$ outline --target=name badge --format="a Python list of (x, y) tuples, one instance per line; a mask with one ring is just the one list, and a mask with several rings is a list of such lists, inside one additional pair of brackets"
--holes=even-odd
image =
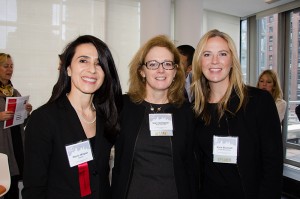
[(172, 114), (160, 113), (159, 114), (155, 113), (157, 114), (149, 114), (149, 125), (151, 136), (173, 136), (173, 129), (172, 118)]
[(89, 140), (85, 140), (74, 144), (68, 145), (66, 146), (66, 150), (70, 166), (71, 167), (84, 163), (94, 159), (93, 158), (91, 147)]
[(238, 140), (238, 137), (228, 137), (230, 136), (223, 137), (217, 136), (213, 136), (213, 162), (220, 163), (227, 163), (236, 164), (237, 162)]

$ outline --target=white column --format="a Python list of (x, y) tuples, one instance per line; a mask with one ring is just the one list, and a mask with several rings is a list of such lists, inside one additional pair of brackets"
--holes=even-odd
[(187, 44), (192, 46), (195, 48), (197, 45), (202, 35), (203, 13), (203, 0), (175, 0), (175, 33), (174, 33), (176, 44), (177, 46)]
[(140, 12), (141, 18), (140, 25), (141, 29), (140, 36), (140, 40), (141, 44), (143, 44), (148, 40), (153, 37), (159, 34), (164, 34), (170, 36), (171, 24), (171, 0), (141, 0), (140, 3)]

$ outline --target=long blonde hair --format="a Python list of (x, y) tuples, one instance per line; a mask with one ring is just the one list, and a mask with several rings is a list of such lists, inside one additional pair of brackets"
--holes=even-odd
[(179, 66), (173, 70), (177, 70), (174, 80), (170, 86), (168, 90), (167, 96), (170, 103), (177, 105), (181, 105), (184, 100), (184, 91), (185, 77), (184, 70), (180, 63), (180, 56), (178, 51), (176, 47), (172, 41), (168, 37), (164, 35), (159, 35), (154, 37), (145, 43), (137, 52), (130, 63), (129, 68), (130, 66), (129, 89), (128, 94), (133, 102), (137, 103), (141, 103), (145, 99), (146, 95), (146, 83), (140, 73), (141, 68), (144, 64), (145, 58), (150, 50), (154, 47), (164, 47), (168, 49), (172, 53), (174, 57), (174, 63)]
[[(224, 95), (218, 103), (218, 110), (219, 120), (223, 115), (227, 111), (233, 114), (237, 112), (241, 108), (245, 102), (246, 93), (245, 84), (243, 83), (240, 63), (238, 57), (236, 48), (234, 42), (230, 36), (225, 33), (215, 29), (206, 33), (200, 40), (197, 46), (193, 60), (192, 70), (192, 74), (193, 80), (192, 79), (191, 89), (195, 97), (194, 110), (197, 116), (201, 115), (205, 122), (205, 124), (209, 124), (211, 120), (211, 113), (207, 110), (208, 100), (210, 96), (210, 88), (209, 83), (203, 73), (202, 68), (202, 62), (203, 50), (209, 39), (215, 37), (220, 37), (226, 41), (228, 45), (230, 52), (232, 56), (232, 65), (231, 70), (229, 74), (229, 85)], [(228, 107), (229, 100), (231, 95), (234, 90), (239, 99), (239, 103), (236, 109), (232, 112)]]

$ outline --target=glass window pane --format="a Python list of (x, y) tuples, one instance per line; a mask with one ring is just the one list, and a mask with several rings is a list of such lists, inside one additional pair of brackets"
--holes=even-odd
[(288, 108), (287, 112), (288, 116), (287, 119), (288, 126), (287, 139), (287, 143), (293, 144), (288, 147), (286, 151), (286, 158), (294, 161), (300, 163), (300, 150), (298, 149), (300, 145), (300, 123), (295, 113), (295, 108), (300, 102), (300, 53), (300, 49), (299, 45), (300, 41), (300, 25), (299, 27), (300, 17), (299, 18), (300, 11), (291, 12), (290, 17), (290, 22), (291, 26), (289, 32), (290, 37), (289, 44), (290, 47), (289, 52), (290, 52), (289, 59), (289, 69), (288, 90)]
[(248, 53), (247, 48), (248, 50), (247, 31), (248, 33), (247, 26), (247, 20), (243, 20), (241, 23), (241, 48), (240, 46), (241, 52), (240, 51), (241, 56), (240, 59), (242, 72), (243, 76), (243, 79), (246, 84), (248, 82), (247, 73), (247, 67), (248, 57)]
[(258, 21), (258, 42), (259, 40), (258, 47), (258, 75), (264, 70), (268, 69), (272, 69), (278, 72), (277, 60), (278, 48), (277, 44), (278, 32), (278, 14), (274, 14), (260, 19)]

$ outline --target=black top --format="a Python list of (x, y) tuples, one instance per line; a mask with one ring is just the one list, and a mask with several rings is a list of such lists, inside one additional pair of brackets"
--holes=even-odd
[[(184, 103), (181, 107), (177, 107), (172, 104), (164, 111), (172, 114), (173, 128), (173, 136), (169, 137), (169, 142), (164, 142), (164, 140), (158, 144), (165, 144), (160, 152), (164, 152), (162, 154), (155, 154), (155, 159), (151, 157), (151, 162), (155, 161), (157, 155), (160, 159), (164, 158), (164, 163), (160, 162), (149, 171), (147, 175), (157, 170), (157, 166), (162, 166), (164, 167), (162, 171), (171, 164), (169, 161), (170, 159), (168, 152), (170, 145), (172, 146), (172, 163), (176, 188), (178, 196), (178, 199), (198, 199), (197, 192), (197, 184), (195, 168), (195, 158), (193, 152), (194, 132), (194, 116), (190, 103)], [(123, 108), (120, 117), (121, 131), (115, 145), (115, 153), (114, 166), (112, 174), (112, 181), (113, 199), (126, 199), (131, 183), (133, 172), (137, 166), (137, 156), (136, 152), (137, 148), (136, 144), (144, 139), (139, 138), (142, 129), (145, 128), (144, 120), (149, 118), (149, 108), (142, 104), (132, 102), (128, 95), (123, 95)], [(146, 194), (139, 198), (151, 197), (156, 190), (149, 192), (143, 192)], [(158, 151), (157, 142), (155, 142), (155, 148), (150, 149), (155, 151), (157, 153)], [(167, 170), (166, 175), (170, 174), (171, 170)], [(142, 165), (149, 169), (149, 166)], [(170, 189), (170, 184), (168, 184), (168, 189)], [(148, 157), (150, 153), (151, 152), (147, 152)], [(167, 197), (159, 197), (162, 198), (169, 198)], [(155, 113), (157, 110), (155, 107)], [(142, 158), (140, 154), (138, 156)], [(159, 173), (160, 176), (162, 172)]]
[(218, 121), (217, 110), (217, 104), (209, 104), (208, 108), (212, 116), (212, 120), (210, 125), (206, 126), (203, 130), (199, 132), (199, 141), (203, 152), (204, 164), (204, 169), (203, 186), (201, 190), (201, 194), (204, 199), (209, 198), (223, 198), (240, 199), (244, 198), (240, 177), (238, 171), (237, 164), (221, 163), (213, 163), (213, 136), (231, 136), (230, 127), (229, 127), (225, 116), (222, 117), (220, 121)]
[[(210, 125), (205, 125), (201, 117), (198, 118), (197, 133), (198, 136), (200, 165), (202, 187), (202, 194), (210, 197), (203, 197), (212, 199), (227, 198), (252, 199), (266, 199), (264, 198), (280, 199), (281, 195), (283, 164), (283, 151), (280, 122), (276, 106), (272, 96), (266, 91), (251, 87), (246, 88), (247, 95), (246, 97), (247, 103), (245, 107), (241, 107), (238, 112), (234, 113), (239, 103), (239, 99), (235, 92), (232, 93), (228, 106), (229, 111), (225, 111), (225, 116), (221, 119), (219, 123), (214, 119)], [(212, 141), (214, 135), (229, 135), (238, 137), (237, 165), (217, 163), (213, 163), (212, 158)], [(215, 118), (216, 111), (213, 113), (213, 118)]]
[(300, 105), (297, 105), (296, 109), (295, 107), (295, 112), (299, 120), (300, 120)]
[[(173, 163), (171, 138), (168, 136), (151, 136), (149, 128), (149, 118), (145, 117), (142, 123), (141, 128), (139, 132), (134, 153), (133, 172), (130, 187), (129, 185), (128, 199), (162, 199), (160, 198), (169, 199), (174, 199), (178, 198), (177, 193), (177, 189), (175, 184), (175, 180)], [(142, 104), (145, 105), (147, 115), (155, 112), (160, 113), (165, 112), (166, 107), (170, 105), (166, 104), (161, 105), (153, 104), (150, 105), (147, 101)], [(150, 110), (151, 106), (155, 109), (152, 111)]]
[(22, 199), (78, 199), (87, 198), (100, 199), (111, 199), (109, 179), (109, 164), (110, 152), (112, 145), (105, 136), (104, 124), (104, 120), (97, 112), (96, 127), (96, 135), (90, 139), (93, 150), (93, 155), (94, 159), (88, 162), (91, 192), (91, 194), (85, 197), (80, 197), (79, 173), (78, 166), (70, 167), (66, 151), (65, 146), (74, 143), (87, 139), (84, 131), (76, 112), (65, 95), (55, 102), (43, 106), (34, 111), (31, 115), (26, 128), (25, 145), (25, 155), (24, 178), (23, 177), (24, 188), (22, 191)]

